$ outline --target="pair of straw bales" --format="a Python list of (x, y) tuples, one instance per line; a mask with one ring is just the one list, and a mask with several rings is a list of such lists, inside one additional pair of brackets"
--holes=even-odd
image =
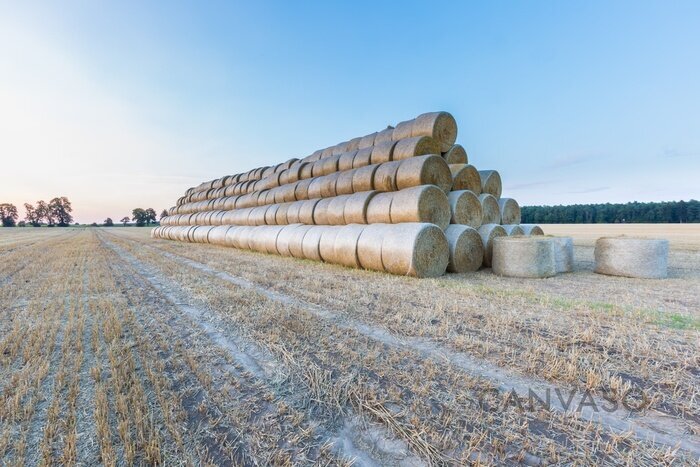
[(451, 258), (447, 239), (442, 229), (431, 223), (407, 223), (403, 224), (378, 224), (366, 225), (354, 224), (343, 226), (312, 226), (300, 224), (281, 226), (187, 226), (157, 227), (152, 233), (153, 237), (197, 243), (208, 243), (267, 253), (326, 262), (350, 267), (367, 269), (417, 277), (437, 277), (444, 273)]
[(495, 274), (508, 277), (535, 278), (542, 278), (551, 277), (559, 273), (573, 271), (573, 240), (569, 237), (523, 236), (498, 236), (493, 242), (492, 270)]

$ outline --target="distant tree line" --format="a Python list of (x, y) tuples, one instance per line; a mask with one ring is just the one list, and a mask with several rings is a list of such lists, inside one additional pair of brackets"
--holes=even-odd
[(3, 227), (13, 227), (17, 225), (24, 226), (28, 224), (37, 227), (41, 225), (45, 222), (50, 227), (56, 226), (63, 227), (70, 225), (73, 221), (71, 203), (67, 197), (55, 197), (48, 202), (41, 200), (36, 202), (36, 205), (28, 203), (24, 204), (26, 214), (24, 220), (18, 223), (19, 215), (15, 205), (8, 203), (4, 203), (0, 204), (0, 218)]
[(639, 203), (641, 202), (633, 202), (622, 204), (594, 204), (543, 206), (522, 206), (522, 223), (541, 223), (546, 224), (571, 223), (700, 223), (700, 202), (692, 199), (689, 201), (655, 202)]

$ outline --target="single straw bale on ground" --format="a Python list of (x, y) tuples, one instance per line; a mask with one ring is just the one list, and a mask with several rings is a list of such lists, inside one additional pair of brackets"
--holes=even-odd
[(634, 238), (624, 237), (604, 237), (597, 240), (594, 251), (595, 261), (595, 272), (601, 274), (638, 278), (666, 278), (668, 274), (668, 260), (669, 244), (668, 240), (662, 239)]
[(502, 236), (493, 240), (493, 250), (492, 269), (495, 274), (508, 277), (537, 278), (544, 278), (554, 276), (556, 272), (554, 245), (551, 238), (543, 237), (525, 237), (521, 236), (513, 237)]

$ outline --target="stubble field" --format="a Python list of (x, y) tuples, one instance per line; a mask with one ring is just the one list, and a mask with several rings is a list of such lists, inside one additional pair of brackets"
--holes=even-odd
[(149, 239), (149, 228), (0, 229), (0, 465), (68, 464), (359, 465), (521, 464), (694, 465), (700, 454), (700, 228), (683, 226), (626, 227), (628, 234), (671, 238), (670, 278), (662, 281), (607, 277), (593, 274), (593, 240), (601, 235), (622, 233), (612, 226), (545, 226), (546, 233), (576, 237), (576, 271), (547, 280), (501, 279), (487, 271), (420, 280), (205, 245), (196, 245)]

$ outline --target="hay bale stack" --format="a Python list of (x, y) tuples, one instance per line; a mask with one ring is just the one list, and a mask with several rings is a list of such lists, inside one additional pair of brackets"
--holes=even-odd
[(442, 153), (442, 156), (448, 164), (468, 164), (468, 156), (466, 151), (462, 145), (458, 144), (454, 144), (448, 151)]
[(479, 197), (480, 202), (482, 206), (482, 224), (500, 224), (501, 222), (500, 208), (497, 199), (493, 195), (486, 193), (482, 193)]
[(486, 267), (492, 267), (493, 242), (497, 237), (506, 236), (506, 230), (499, 224), (492, 223), (490, 224), (486, 224), (479, 227), (478, 231), (481, 237), (484, 249), (483, 265)]
[(573, 271), (574, 259), (574, 252), (573, 239), (570, 237), (549, 237), (553, 244), (555, 263), (555, 267), (556, 273), (564, 273)]
[(448, 197), (451, 213), (450, 223), (455, 224), (461, 224), (469, 226), (473, 228), (477, 228), (482, 225), (483, 211), (481, 201), (473, 192), (466, 190), (448, 192)]
[(627, 237), (604, 237), (597, 240), (594, 251), (595, 261), (595, 272), (600, 274), (638, 278), (666, 278), (668, 274), (668, 260), (669, 240)]
[(494, 239), (492, 269), (495, 274), (508, 277), (537, 278), (544, 278), (554, 276), (556, 272), (554, 246), (551, 238), (541, 237), (504, 237)]
[[(479, 233), (472, 228), (484, 223), (505, 223), (509, 234), (542, 233), (536, 226), (519, 228), (519, 207), (513, 199), (500, 199), (501, 181), (497, 171), (479, 171), (469, 164), (465, 148), (456, 142), (457, 126), (453, 117), (445, 112), (431, 112), (368, 135), (351, 139), (313, 152), (302, 159), (286, 158), (285, 162), (209, 180), (186, 190), (152, 234), (156, 238), (215, 244), (263, 252), (422, 277), (442, 274), (449, 264), (450, 271), (474, 270), (489, 257), (489, 240), (506, 231), (498, 226), (482, 226)], [(449, 240), (440, 229), (448, 229)]]
[(496, 170), (483, 170), (479, 172), (481, 180), (481, 192), (493, 195), (496, 198), (500, 198), (502, 191), (502, 183), (500, 175)]
[(529, 236), (544, 235), (544, 233), (540, 226), (533, 224), (521, 224), (520, 227), (522, 228), (523, 232), (524, 235)]
[(466, 225), (451, 224), (445, 230), (445, 234), (449, 248), (449, 258), (447, 271), (457, 273), (472, 272), (477, 270), (482, 266), (484, 255), (484, 246), (479, 232), (475, 229)]
[(397, 224), (388, 229), (388, 235), (382, 240), (382, 263), (386, 271), (394, 274), (418, 277), (437, 277), (444, 274), (449, 260), (449, 249), (445, 235), (442, 229), (433, 224), (419, 223)]
[(498, 201), (500, 216), (502, 224), (519, 224), (521, 220), (521, 212), (519, 204), (514, 199), (510, 198), (500, 198)]

